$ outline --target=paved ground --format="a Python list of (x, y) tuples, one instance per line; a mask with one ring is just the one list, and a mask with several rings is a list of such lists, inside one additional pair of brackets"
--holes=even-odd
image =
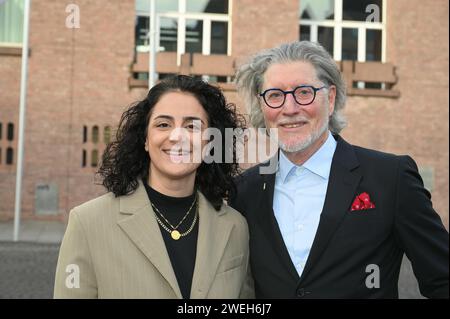
[(54, 278), (59, 248), (59, 244), (47, 244), (29, 243), (21, 242), (17, 243), (9, 242), (0, 242), (0, 298), (15, 298), (25, 298), (29, 299), (40, 298), (52, 298)]
[(23, 221), (20, 226), (19, 238), (19, 242), (12, 242), (13, 238), (13, 222), (0, 223), (0, 298), (24, 298), (35, 299), (52, 298), (55, 272), (60, 243), (63, 237), (66, 225), (59, 222), (35, 221)]
[[(21, 242), (12, 242), (12, 223), (0, 223), (0, 299), (9, 298), (28, 298), (32, 299), (37, 298), (52, 298), (55, 271), (60, 242), (66, 225), (56, 222), (37, 222), (31, 221), (23, 223), (21, 231)], [(422, 298), (418, 290), (417, 282), (413, 274), (409, 261), (405, 257), (402, 267), (399, 285), (399, 290), (400, 298)]]
[[(19, 240), (24, 242), (45, 243), (60, 243), (63, 237), (66, 225), (60, 222), (38, 221), (28, 220), (20, 222)], [(13, 241), (13, 231), (14, 225), (12, 221), (0, 223), (0, 242), (7, 241)]]

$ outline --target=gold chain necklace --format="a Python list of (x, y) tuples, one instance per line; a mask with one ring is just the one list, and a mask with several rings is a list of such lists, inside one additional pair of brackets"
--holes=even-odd
[[(187, 235), (191, 232), (195, 225), (197, 220), (198, 210), (198, 205), (197, 196), (184, 216), (179, 223), (175, 226), (172, 225), (164, 216), (156, 206), (152, 203), (151, 204), (155, 212), (157, 212), (172, 229), (173, 230), (170, 229), (159, 219), (157, 214), (155, 214), (156, 219), (159, 224), (160, 224), (162, 228), (171, 234), (172, 239), (177, 240), (179, 240), (182, 236), (186, 236)], [(192, 209), (195, 203), (197, 203), (196, 208), (194, 219), (191, 225), (187, 231), (183, 233), (180, 233), (177, 229), (183, 222), (187, 217)]]
[(192, 209), (195, 203), (196, 203), (197, 197), (195, 197), (190, 207), (184, 216), (179, 223), (175, 226), (174, 226), (168, 221), (157, 207), (152, 203), (151, 204), (155, 211), (163, 218), (166, 223), (174, 229), (176, 229), (181, 225), (188, 215)]

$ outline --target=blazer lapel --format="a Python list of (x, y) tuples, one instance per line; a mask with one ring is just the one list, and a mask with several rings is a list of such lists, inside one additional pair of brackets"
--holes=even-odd
[(194, 275), (192, 279), (191, 296), (192, 299), (203, 299), (207, 297), (210, 288), (214, 280), (218, 266), (227, 245), (231, 232), (233, 228), (233, 224), (219, 217), (226, 212), (222, 210), (219, 212), (215, 210), (202, 193), (198, 192), (199, 197), (199, 223), (197, 245), (197, 254), (195, 261)]
[(272, 174), (267, 174), (261, 175), (261, 184), (258, 192), (261, 196), (257, 199), (260, 204), (258, 210), (258, 221), (264, 233), (268, 237), (273, 249), (280, 259), (285, 267), (285, 270), (291, 275), (293, 280), (298, 281), (299, 277), (297, 272), (293, 264), (279, 228), (279, 226), (274, 214), (273, 207), (273, 203), (276, 173)]
[(341, 137), (337, 136), (337, 147), (333, 158), (325, 201), (316, 235), (304, 270), (301, 277), (301, 282), (307, 276), (327, 246), (329, 241), (345, 215), (350, 206), (362, 176), (358, 168), (359, 164), (352, 146), (343, 140)]
[(233, 226), (234, 225), (219, 216), (226, 213), (222, 210), (217, 212), (202, 194), (198, 191), (199, 197), (199, 227), (197, 245), (197, 252), (191, 290), (191, 299), (205, 299), (214, 280), (216, 272), (228, 242)]
[(141, 251), (149, 260), (167, 281), (170, 285), (178, 298), (182, 298), (181, 292), (175, 275), (158, 225), (156, 220), (143, 184), (139, 180), (139, 185), (135, 192), (128, 196), (124, 196), (120, 198), (120, 213), (127, 216), (117, 222), (123, 231), (127, 234), (130, 239)]

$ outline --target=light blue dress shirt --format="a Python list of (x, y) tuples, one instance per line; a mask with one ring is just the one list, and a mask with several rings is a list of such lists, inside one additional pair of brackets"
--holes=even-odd
[(280, 154), (278, 168), (276, 175), (273, 208), (281, 233), (290, 256), (299, 276), (301, 276), (311, 249), (316, 234), (326, 195), (332, 160), (337, 144), (332, 134), (328, 131), (328, 137), (326, 141), (303, 165), (299, 166), (292, 163), (281, 151)]

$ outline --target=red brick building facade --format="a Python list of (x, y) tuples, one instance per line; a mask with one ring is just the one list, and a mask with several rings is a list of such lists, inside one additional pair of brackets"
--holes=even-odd
[[(70, 208), (105, 192), (94, 176), (98, 160), (124, 109), (133, 102), (145, 96), (147, 88), (133, 84), (133, 66), (136, 62), (135, 43), (136, 0), (78, 0), (74, 1), (34, 0), (31, 8), (29, 69), (25, 140), (22, 211), (23, 218), (66, 220)], [(384, 0), (383, 5), (384, 29), (383, 62), (394, 66), (395, 84), (391, 89), (399, 94), (392, 96), (356, 93), (349, 96), (345, 110), (349, 124), (342, 134), (351, 143), (388, 152), (411, 155), (419, 165), (427, 186), (432, 192), (434, 205), (448, 229), (449, 185), (448, 56), (448, 0)], [(237, 63), (250, 54), (264, 48), (299, 39), (299, 0), (232, 0), (228, 6), (228, 55)], [(17, 152), (21, 55), (21, 48), (0, 43), (0, 219), (7, 220), (13, 218)], [(71, 12), (66, 11), (68, 4), (76, 4), (80, 11), (80, 28), (66, 28), (66, 21)], [(230, 83), (223, 87), (229, 100), (236, 103), (244, 113), (245, 108)], [(57, 210), (50, 213), (38, 205), (44, 203), (50, 188)]]

